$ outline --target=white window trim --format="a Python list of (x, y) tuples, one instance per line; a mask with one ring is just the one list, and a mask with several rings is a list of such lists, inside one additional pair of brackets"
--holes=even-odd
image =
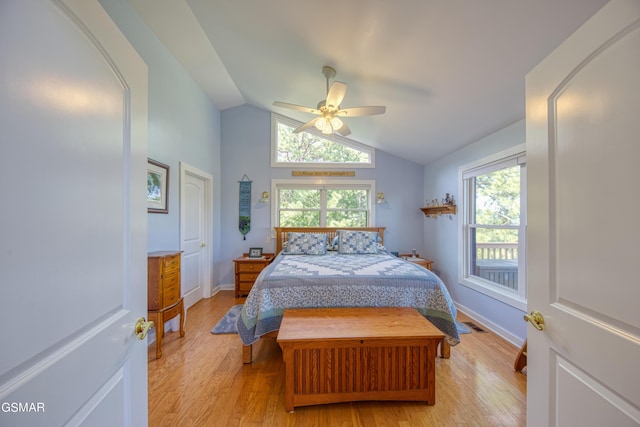
[(336, 163), (328, 162), (314, 163), (292, 162), (277, 162), (277, 126), (279, 122), (296, 128), (302, 124), (301, 122), (272, 112), (271, 117), (271, 167), (301, 168), (300, 169), (325, 167), (330, 168), (349, 168), (353, 169), (368, 168), (375, 168), (375, 149), (369, 146), (341, 136), (335, 133), (331, 136), (324, 135), (314, 127), (307, 130), (305, 132), (314, 134), (326, 139), (332, 139), (338, 143), (359, 151), (365, 152), (369, 154), (370, 163)]
[[(468, 274), (469, 255), (467, 250), (468, 244), (468, 234), (466, 228), (469, 212), (468, 205), (468, 197), (463, 179), (472, 175), (478, 175), (499, 169), (496, 165), (501, 163), (510, 158), (514, 160), (514, 165), (525, 162), (526, 156), (526, 144), (521, 144), (459, 167), (458, 176), (460, 213), (458, 217), (458, 282), (463, 285), (520, 310), (527, 311), (526, 286), (526, 244), (522, 245), (519, 244), (518, 283), (525, 286), (520, 286), (517, 293), (500, 287), (487, 280)], [(519, 242), (526, 242), (526, 216), (526, 206), (521, 211), (520, 221), (525, 227), (520, 227)], [(524, 167), (525, 172), (521, 178), (521, 200), (527, 201), (526, 186), (526, 163)]]
[(370, 196), (368, 201), (369, 219), (367, 226), (375, 226), (375, 195), (377, 194), (375, 188), (375, 180), (354, 180), (332, 179), (315, 179), (272, 179), (271, 184), (271, 192), (273, 199), (271, 206), (271, 229), (277, 228), (278, 208), (277, 194), (278, 187), (285, 186), (297, 186), (301, 187), (308, 186), (328, 186), (326, 187), (336, 186), (355, 187), (357, 186), (368, 187)]

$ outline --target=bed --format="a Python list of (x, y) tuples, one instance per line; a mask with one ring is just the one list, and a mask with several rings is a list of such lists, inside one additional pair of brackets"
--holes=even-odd
[(252, 363), (252, 345), (265, 336), (276, 336), (285, 309), (292, 308), (345, 307), (414, 307), (445, 334), (441, 347), (441, 357), (449, 357), (449, 346), (459, 344), (459, 337), (455, 322), (456, 310), (452, 300), (442, 281), (430, 271), (393, 255), (384, 248), (384, 227), (346, 228), (292, 228), (276, 227), (276, 256), (273, 262), (260, 273), (244, 304), (237, 323), (238, 333), (243, 343), (243, 363)]

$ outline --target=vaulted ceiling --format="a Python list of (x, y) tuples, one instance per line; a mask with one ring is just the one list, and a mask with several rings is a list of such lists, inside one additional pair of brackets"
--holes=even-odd
[(345, 119), (352, 132), (350, 138), (403, 158), (422, 164), (427, 164), (523, 118), (525, 114), (524, 86), (526, 74), (608, 1), (602, 0), (325, 0), (128, 0), (140, 15), (222, 111), (246, 103), (305, 122), (314, 116), (310, 114), (273, 107), (273, 101), (280, 101), (314, 107), (326, 95), (326, 82), (321, 70), (325, 64), (337, 70), (336, 79), (349, 85), (342, 108), (382, 104), (388, 108), (384, 115)]

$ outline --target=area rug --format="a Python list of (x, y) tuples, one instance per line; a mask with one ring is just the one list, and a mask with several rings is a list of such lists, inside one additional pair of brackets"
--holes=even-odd
[(233, 334), (237, 332), (236, 322), (240, 314), (243, 305), (239, 304), (233, 306), (225, 315), (214, 327), (211, 331), (212, 334)]
[[(237, 332), (236, 322), (240, 314), (243, 305), (239, 304), (233, 306), (225, 315), (214, 327), (211, 331), (212, 334), (233, 334)], [(459, 335), (460, 334), (467, 334), (471, 333), (470, 329), (465, 325), (459, 322), (456, 322)]]

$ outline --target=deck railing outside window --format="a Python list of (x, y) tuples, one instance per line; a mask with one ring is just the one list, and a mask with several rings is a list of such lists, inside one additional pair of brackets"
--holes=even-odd
[(476, 253), (477, 259), (482, 259), (487, 260), (492, 259), (496, 259), (500, 260), (505, 259), (518, 259), (518, 247), (517, 243), (476, 243), (477, 255)]
[(476, 256), (474, 273), (475, 275), (503, 286), (507, 288), (517, 290), (518, 288), (518, 247), (517, 243), (476, 243)]

